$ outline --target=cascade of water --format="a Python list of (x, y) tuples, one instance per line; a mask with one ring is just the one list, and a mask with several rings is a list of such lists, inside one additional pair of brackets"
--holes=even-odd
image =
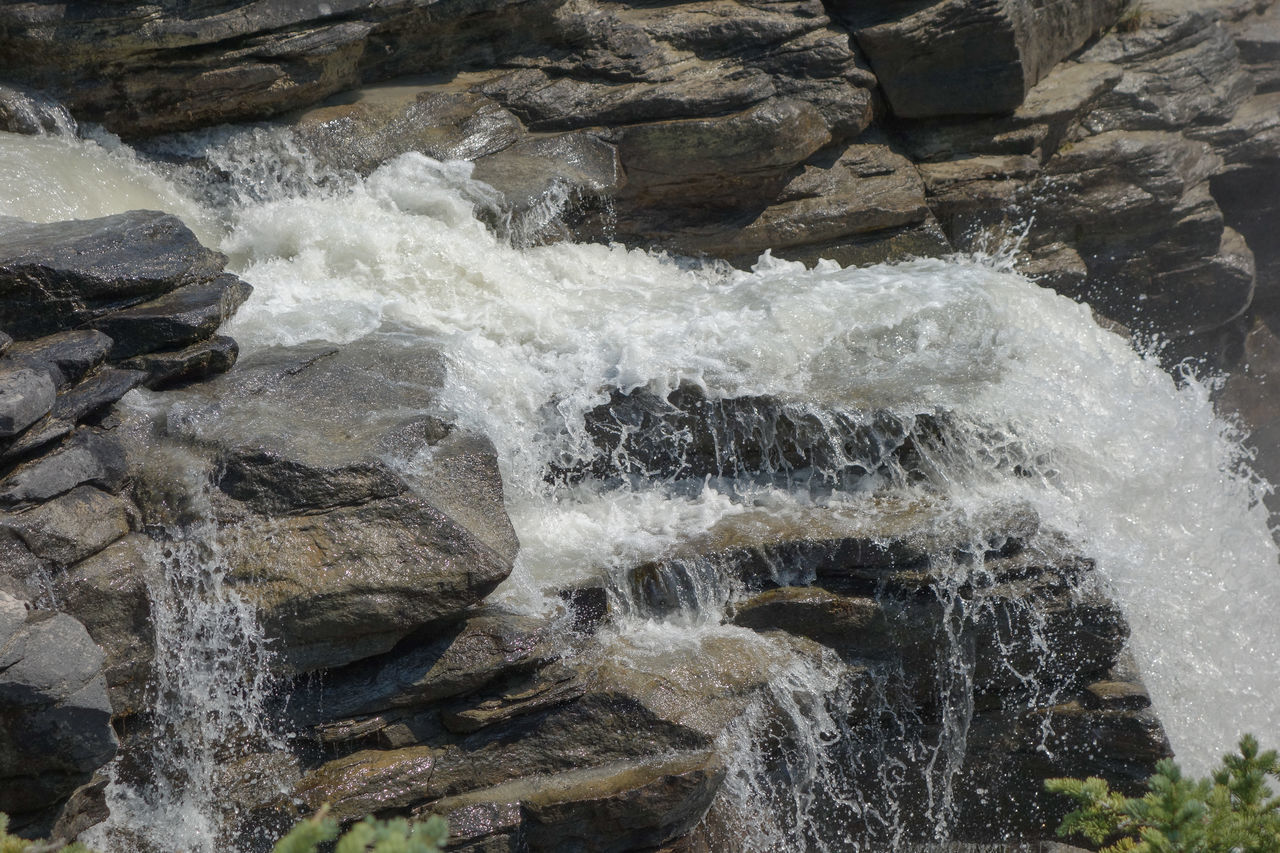
[[(150, 172), (133, 187), (159, 181), (153, 201), (199, 221), (257, 291), (229, 330), (246, 349), (322, 338), (341, 344), (391, 321), (413, 328), (443, 348), (451, 369), (441, 404), (460, 424), (487, 433), (498, 448), (510, 514), (523, 546), (516, 570), (495, 597), (511, 608), (539, 611), (556, 605), (556, 590), (604, 578), (619, 603), (618, 631), (676, 645), (716, 629), (743, 586), (721, 565), (671, 557), (722, 522), (761, 512), (780, 525), (811, 523), (815, 513), (855, 517), (880, 511), (870, 494), (944, 501), (964, 516), (995, 504), (1025, 504), (1088, 555), (1133, 626), (1133, 649), (1177, 752), (1194, 770), (1210, 762), (1243, 731), (1275, 727), (1274, 695), (1280, 692), (1280, 597), (1275, 546), (1234, 429), (1215, 416), (1205, 385), (1192, 379), (1180, 385), (1091, 319), (1088, 309), (973, 258), (853, 269), (823, 263), (811, 270), (766, 256), (749, 272), (687, 263), (615, 246), (560, 244), (520, 249), (495, 237), (474, 214), (491, 199), (462, 166), (405, 154), (364, 178), (337, 176), (255, 131), (205, 142), (210, 159), (232, 176), (227, 192), (200, 191), (206, 211)], [(880, 759), (876, 785), (892, 794), (923, 784), (929, 830), (944, 835), (956, 807), (951, 785), (964, 758), (975, 685), (966, 666), (939, 666), (941, 731), (918, 737), (923, 726), (893, 698), (903, 674), (873, 673), (885, 712), (873, 731), (849, 731), (839, 699), (852, 670), (837, 660), (806, 668), (784, 654), (770, 689), (732, 732), (737, 748), (723, 808), (767, 811), (776, 817), (751, 843), (752, 849), (819, 849), (825, 809), (891, 847), (914, 817), (903, 815), (894, 795), (873, 803), (840, 767), (852, 746)], [(964, 663), (976, 629), (1009, 618), (984, 591), (981, 559), (962, 562), (936, 586), (946, 660)], [(38, 218), (94, 214), (53, 199), (47, 211), (6, 189), (0, 211)], [(1029, 706), (1053, 705), (1056, 687), (1010, 665)], [(28, 144), (0, 139), (0, 186), (18, 187), (13, 152)], [(662, 564), (648, 597), (636, 594), (634, 568)], [(287, 182), (271, 164), (286, 154), (304, 164)], [(82, 144), (57, 160), (111, 157)], [(1054, 722), (1044, 716), (1040, 744), (1049, 750)], [(905, 747), (886, 746), (893, 732), (912, 732)], [(901, 460), (910, 434), (911, 471)]]
[[(264, 708), (271, 685), (271, 656), (253, 607), (227, 585), (222, 539), (205, 505), (205, 519), (155, 532), (148, 561), (155, 567), (148, 580), (155, 653), (149, 727), (142, 742), (130, 743), (112, 767), (108, 790), (109, 820), (93, 828), (89, 842), (107, 850), (148, 850), (157, 853), (211, 853), (229, 848), (235, 825), (235, 804), (226, 797), (225, 786), (237, 779), (236, 763), (254, 753), (285, 747)], [(272, 779), (259, 777), (256, 784), (271, 785)]]

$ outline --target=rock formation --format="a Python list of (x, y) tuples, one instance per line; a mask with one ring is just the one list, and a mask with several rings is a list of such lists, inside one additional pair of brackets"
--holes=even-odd
[[(0, 804), (29, 833), (84, 826), (102, 789), (89, 779), (116, 751), (115, 719), (128, 755), (146, 739), (160, 550), (206, 509), (219, 538), (220, 580), (255, 608), (271, 651), (279, 706), (298, 736), (293, 750), (237, 756), (236, 810), (245, 833), (330, 803), (335, 815), (445, 813), (458, 850), (730, 850), (734, 817), (718, 799), (748, 714), (782, 725), (769, 669), (779, 656), (842, 662), (853, 678), (838, 713), (869, 756), (923, 763), (884, 744), (887, 708), (903, 735), (923, 744), (947, 726), (952, 691), (973, 702), (967, 750), (956, 773), (954, 835), (961, 842), (1040, 838), (1058, 815), (1037, 789), (1045, 775), (1101, 773), (1132, 787), (1169, 748), (1124, 648), (1126, 623), (1073, 548), (1022, 511), (942, 536), (947, 507), (906, 507), (875, 530), (819, 515), (799, 529), (748, 516), (657, 562), (629, 567), (614, 586), (564, 589), (560, 618), (520, 616), (484, 602), (517, 556), (493, 446), (432, 408), (446, 368), (439, 354), (388, 329), (342, 347), (312, 344), (259, 352), (232, 371), (238, 347), (216, 331), (251, 292), (173, 216), (141, 211), (71, 224), (0, 220), (0, 617), (5, 649)], [(696, 0), (660, 6), (606, 0), (446, 2), (7, 3), (0, 10), (0, 128), (71, 134), (79, 120), (135, 140), (229, 121), (278, 120), (326, 167), (364, 174), (404, 151), (466, 161), (495, 192), (491, 220), (518, 240), (605, 239), (749, 265), (766, 248), (786, 259), (856, 263), (995, 248), (1022, 229), (1021, 268), (1129, 328), (1174, 339), (1169, 355), (1195, 354), (1231, 367), (1245, 350), (1259, 367), (1227, 390), (1253, 422), (1275, 430), (1274, 413), (1249, 401), (1280, 349), (1267, 325), (1277, 306), (1280, 167), (1280, 5), (1260, 0), (1091, 0), (876, 3), (806, 0)], [(712, 401), (685, 385), (666, 397), (617, 393), (587, 419), (600, 461), (548, 477), (625, 476), (619, 457), (660, 476), (772, 475), (850, 455), (878, 461), (840, 474), (912, 476), (920, 447), (947, 441), (946, 415), (905, 423), (875, 412), (832, 431), (764, 396)], [(599, 650), (620, 607), (662, 614), (684, 606), (708, 565), (737, 584), (725, 632), (643, 667), (623, 667)], [(928, 837), (929, 791), (899, 790), (911, 834)], [(138, 386), (165, 393), (147, 416), (113, 405)], [(243, 782), (262, 763), (290, 794)], [(51, 661), (38, 644), (55, 635), (74, 653)], [(764, 751), (765, 767), (785, 776), (782, 751)], [(571, 636), (579, 653), (566, 658), (551, 636)], [(947, 681), (957, 659), (972, 681)], [(947, 603), (971, 615), (954, 625)]]

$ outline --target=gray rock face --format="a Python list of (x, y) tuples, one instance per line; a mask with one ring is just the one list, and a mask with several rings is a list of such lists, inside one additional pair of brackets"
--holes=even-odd
[(95, 324), (115, 342), (110, 354), (114, 360), (158, 351), (181, 348), (211, 337), (216, 331), (252, 293), (252, 287), (233, 275), (224, 274), (207, 283), (186, 285), (153, 300), (98, 318)]
[(1117, 18), (1123, 4), (1115, 0), (1033, 3), (1022, 0), (985, 0), (979, 3), (945, 0), (918, 9), (900, 9), (890, 2), (869, 8), (852, 3), (840, 9), (854, 27), (858, 44), (867, 55), (896, 116), (918, 118), (965, 114), (994, 114), (1016, 110), (1026, 94), (1056, 64)]
[(101, 332), (93, 329), (61, 332), (34, 340), (19, 342), (8, 354), (13, 363), (47, 372), (60, 389), (79, 382), (103, 363), (112, 347), (112, 340)]
[(38, 224), (9, 220), (0, 227), (0, 326), (19, 338), (30, 338), (88, 325), (104, 314), (132, 306), (183, 285), (208, 281), (220, 272), (226, 258), (203, 247), (176, 217), (156, 212), (136, 211), (102, 218), (65, 223)]
[(102, 675), (103, 654), (79, 622), (66, 615), (28, 610), (25, 602), (0, 592), (0, 712), (6, 721), (0, 739), (0, 809), (8, 813), (19, 827), (34, 820), (85, 781), (114, 755), (117, 741), (109, 722), (111, 712)]
[(231, 337), (216, 335), (206, 340), (201, 341), (176, 351), (156, 352), (134, 357), (121, 362), (122, 368), (144, 372), (146, 377), (141, 384), (151, 390), (160, 390), (178, 385), (202, 380), (229, 371), (239, 356), (239, 346)]
[[(340, 348), (316, 345), (260, 353), (224, 378), (174, 395), (164, 428), (168, 437), (201, 446), (217, 472), (217, 514), (235, 534), (228, 558), (232, 579), (257, 606), (269, 635), (279, 640), (285, 665), (299, 671), (335, 666), (387, 651), (405, 636), (431, 624), (452, 622), (509, 574), (518, 544), (502, 507), (501, 487), (492, 446), (437, 419), (429, 411), (444, 369), (437, 353), (391, 335), (379, 335)], [(439, 464), (414, 462), (416, 455), (431, 447)]]
[(114, 439), (88, 430), (81, 430), (56, 450), (21, 466), (0, 481), (0, 504), (28, 503), (46, 501), (83, 484), (90, 484), (111, 492), (118, 491), (125, 481), (127, 470), (123, 450)]
[(54, 384), (47, 374), (28, 369), (0, 369), (0, 438), (10, 437), (18, 434), (45, 415), (53, 408), (56, 392)]
[(101, 550), (128, 533), (134, 525), (137, 517), (137, 510), (127, 498), (111, 494), (89, 485), (82, 485), (54, 499), (22, 512), (0, 513), (0, 529), (13, 531), (38, 558), (60, 566), (68, 566)]

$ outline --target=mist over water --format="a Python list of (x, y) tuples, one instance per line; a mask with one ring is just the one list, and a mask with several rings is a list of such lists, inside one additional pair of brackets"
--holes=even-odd
[[(392, 324), (446, 353), (450, 375), (439, 406), (462, 424), (489, 435), (498, 450), (509, 512), (522, 546), (515, 571), (493, 597), (511, 608), (541, 613), (555, 606), (554, 590), (600, 577), (620, 596), (622, 574), (635, 564), (666, 555), (726, 519), (761, 512), (782, 526), (816, 517), (855, 528), (889, 507), (928, 501), (962, 522), (998, 506), (1027, 505), (1091, 559), (1132, 625), (1132, 650), (1178, 756), (1188, 770), (1203, 771), (1247, 731), (1272, 737), (1280, 720), (1280, 572), (1264, 506), (1235, 427), (1215, 415), (1207, 384), (1189, 376), (1180, 383), (1092, 319), (1088, 308), (1035, 285), (997, 259), (971, 257), (846, 269), (824, 262), (815, 269), (765, 256), (748, 272), (612, 246), (565, 243), (518, 249), (491, 233), (475, 215), (493, 195), (469, 180), (470, 166), (404, 154), (363, 179), (327, 172), (263, 130), (216, 139), (203, 153), (231, 177), (227, 183), (208, 182), (189, 166), (161, 172), (122, 148), (62, 139), (0, 136), (0, 214), (40, 220), (96, 216), (138, 207), (171, 210), (231, 259), (231, 266), (256, 292), (226, 329), (247, 350), (319, 339), (342, 343)], [(616, 391), (665, 394), (685, 383), (712, 401), (762, 395), (817, 418), (945, 416), (948, 441), (926, 453), (927, 477), (917, 482), (875, 472), (835, 489), (829, 470), (794, 470), (775, 478), (640, 476), (576, 481), (547, 474), (588, 463), (595, 453), (585, 420)], [(637, 661), (718, 638), (768, 645), (720, 622), (735, 591), (710, 580), (698, 589), (697, 607), (673, 614), (623, 607), (615, 645)], [(810, 699), (782, 690), (823, 743), (839, 742), (840, 664), (802, 665), (784, 650), (761, 647), (758, 653), (777, 656), (778, 685), (809, 685)], [(761, 830), (758, 849), (785, 849), (805, 834), (805, 802)], [(734, 731), (745, 746), (725, 788), (743, 798), (780, 797), (752, 782), (750, 727)], [(830, 807), (893, 827), (892, 803), (870, 807), (845, 790)], [(838, 751), (809, 757), (815, 789), (836, 770)], [(281, 163), (305, 166), (279, 180)]]

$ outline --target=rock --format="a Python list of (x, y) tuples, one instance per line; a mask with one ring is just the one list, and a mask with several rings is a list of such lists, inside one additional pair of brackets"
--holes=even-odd
[(81, 422), (110, 406), (131, 390), (139, 386), (146, 377), (146, 373), (136, 370), (105, 368), (59, 396), (51, 413), (51, 417), (73, 423)]
[(458, 626), (415, 641), (407, 640), (387, 655), (328, 672), (322, 683), (294, 694), (294, 713), (311, 721), (369, 715), (393, 709), (428, 706), (443, 699), (464, 695), (490, 684), (546, 665), (554, 656), (550, 625), (544, 619), (494, 612), (473, 617)]
[(993, 117), (936, 118), (924, 120), (902, 120), (894, 124), (895, 135), (902, 140), (907, 152), (917, 161), (945, 161), (967, 154), (1031, 156), (1042, 163), (1052, 155), (1069, 133), (1090, 110), (1100, 97), (1119, 82), (1123, 73), (1119, 66), (1108, 62), (1063, 62), (1028, 91), (1024, 100), (1010, 115)]
[(57, 839), (56, 843), (68, 842), (89, 828), (106, 820), (110, 814), (106, 796), (106, 790), (110, 780), (106, 774), (99, 772), (94, 774), (90, 781), (76, 789), (71, 795), (61, 810), (49, 834), (52, 839)]
[(226, 258), (201, 246), (192, 233), (175, 216), (151, 211), (134, 211), (96, 219), (44, 224), (7, 220), (0, 229), (0, 325), (19, 339), (51, 334), (65, 329), (89, 325), (106, 313), (131, 307), (184, 285), (206, 282), (220, 273)]
[(121, 362), (122, 368), (144, 372), (146, 377), (141, 384), (150, 390), (161, 390), (188, 383), (200, 381), (228, 371), (234, 366), (239, 354), (238, 344), (230, 337), (217, 335), (176, 351), (150, 353), (134, 357)]
[[(757, 473), (783, 475), (801, 469), (813, 468), (832, 478), (855, 478), (898, 465), (914, 430), (928, 428), (923, 417), (906, 422), (884, 412), (867, 415), (822, 413), (800, 405), (790, 405), (766, 396), (709, 399), (699, 387), (686, 382), (663, 398), (641, 387), (628, 395), (614, 389), (608, 402), (588, 412), (584, 423), (599, 453), (586, 467), (586, 471), (603, 478), (635, 473), (664, 478), (696, 478)], [(584, 472), (570, 470), (564, 473), (577, 477)]]
[(1118, 130), (1179, 130), (1190, 126), (1219, 124), (1229, 119), (1240, 104), (1253, 93), (1253, 80), (1241, 66), (1235, 43), (1219, 23), (1220, 13), (1209, 7), (1180, 0), (1153, 0), (1142, 5), (1140, 26), (1127, 32), (1119, 28), (1101, 39), (1080, 57), (1085, 61), (1115, 62), (1124, 68), (1123, 78), (1099, 99), (1083, 123), (1092, 134)]
[(1264, 93), (1280, 91), (1280, 10), (1272, 3), (1259, 14), (1244, 18), (1230, 27), (1243, 66), (1253, 79), (1257, 92)]
[(1118, 17), (1123, 4), (1116, 0), (1092, 0), (1088, 2), (1035, 4), (1021, 0), (986, 0), (980, 3), (944, 0), (917, 9), (889, 3), (861, 6), (851, 3), (837, 5), (834, 14), (850, 23), (881, 84), (894, 114), (905, 119), (965, 114), (998, 114), (1016, 110), (1029, 90), (1057, 64)]
[[(773, 80), (764, 71), (741, 68), (735, 61), (701, 63), (677, 79), (652, 82), (583, 81), (570, 76), (553, 78), (540, 69), (522, 69), (481, 85), (479, 91), (496, 99), (534, 131), (551, 131), (707, 116), (742, 111), (771, 97), (777, 92)], [(734, 3), (718, 4), (742, 11), (755, 11)]]
[(211, 337), (216, 331), (252, 293), (252, 287), (233, 275), (224, 274), (206, 283), (186, 285), (153, 300), (99, 317), (94, 321), (97, 327), (108, 334), (114, 342), (110, 357), (117, 360), (157, 351), (185, 347)]
[[(1160, 131), (1112, 132), (1086, 138), (1058, 152), (1029, 191), (1035, 199), (1037, 231), (1033, 246), (1062, 241), (1078, 250), (1091, 274), (1083, 292), (1068, 291), (1068, 295), (1085, 300), (1107, 316), (1128, 326), (1161, 329), (1177, 334), (1226, 323), (1249, 304), (1251, 275), (1242, 270), (1233, 238), (1223, 232), (1222, 214), (1209, 193), (1208, 178), (1223, 165), (1207, 144)], [(1194, 291), (1194, 302), (1185, 300)]]
[(113, 438), (82, 429), (54, 451), (22, 465), (0, 481), (0, 504), (19, 504), (46, 501), (83, 484), (91, 484), (112, 493), (118, 491), (125, 481), (127, 470), (122, 448)]
[(140, 534), (129, 534), (103, 550), (60, 572), (53, 587), (61, 610), (77, 618), (105, 653), (104, 676), (113, 714), (121, 718), (140, 713), (148, 708), (147, 692), (154, 652), (149, 583), (158, 580), (159, 565), (152, 552), (155, 547), (151, 540)]
[(409, 492), (398, 496), (301, 515), (272, 518), (233, 515), (224, 519), (238, 528), (238, 547), (227, 557), (232, 579), (241, 595), (256, 605), (266, 634), (277, 643), (285, 667), (300, 672), (336, 666), (387, 651), (403, 637), (430, 625), (455, 621), (511, 572), (511, 557), (495, 553), (447, 515)]
[[(745, 111), (718, 118), (677, 120), (630, 125), (618, 130), (618, 151), (627, 182), (622, 195), (626, 204), (641, 208), (677, 207), (685, 214), (745, 206), (774, 196), (783, 184), (786, 173), (832, 139), (817, 109), (804, 101), (772, 100)], [(626, 222), (619, 221), (619, 230), (626, 230)]]
[(60, 566), (68, 566), (102, 550), (130, 532), (138, 511), (127, 498), (109, 494), (92, 486), (82, 485), (52, 500), (20, 513), (0, 513), (0, 529), (14, 531), (36, 557)]
[(771, 203), (752, 220), (739, 228), (732, 224), (715, 232), (697, 228), (674, 235), (664, 243), (684, 252), (726, 258), (739, 265), (749, 265), (767, 249), (784, 258), (791, 251), (802, 247), (836, 245), (923, 223), (929, 212), (924, 200), (924, 188), (914, 165), (883, 143), (867, 143), (848, 146), (835, 157), (814, 157), (785, 185)]
[(1039, 162), (1032, 156), (1013, 155), (1009, 156), (976, 156), (950, 161), (920, 164), (918, 168), (928, 195), (928, 202), (936, 218), (954, 245), (971, 248), (994, 227), (1001, 225), (1016, 213), (1025, 196), (1025, 187), (1039, 174)]
[(55, 597), (52, 574), (46, 564), (34, 556), (13, 530), (2, 530), (0, 536), (0, 590), (44, 608), (54, 609)]
[(14, 363), (32, 369), (45, 370), (59, 389), (78, 383), (104, 362), (113, 345), (111, 339), (98, 330), (76, 330), (57, 333), (33, 340), (20, 342), (12, 348), (9, 357)]
[(25, 368), (0, 367), (0, 438), (16, 436), (53, 409), (56, 393), (55, 383), (45, 373)]
[(688, 832), (707, 811), (726, 771), (715, 753), (698, 753), (640, 765), (624, 764), (574, 771), (534, 780), (525, 780), (439, 801), (422, 812), (444, 814), (452, 826), (456, 820), (470, 839), (497, 832), (510, 832), (520, 838), (530, 851), (572, 849), (619, 851), (653, 847)]
[(0, 355), (4, 355), (8, 351), (14, 341), (10, 336), (3, 332), (0, 332)]
[(447, 85), (430, 87), (366, 87), (344, 95), (340, 103), (318, 107), (301, 115), (293, 125), (297, 139), (325, 163), (367, 175), (380, 164), (408, 151), (416, 151), (439, 160), (474, 160), (506, 148), (525, 136), (522, 124), (513, 114), (488, 97), (478, 94), (454, 91)]
[(111, 712), (101, 671), (103, 655), (80, 624), (68, 615), (28, 610), (24, 602), (0, 592), (0, 710), (6, 721), (0, 740), (0, 809), (9, 814), (19, 830), (45, 810), (56, 805), (115, 755), (117, 740), (109, 722)]
[(613, 196), (624, 183), (615, 148), (588, 134), (571, 133), (547, 137), (533, 137), (478, 159), (472, 177), (497, 189), (501, 197), (500, 210), (507, 219), (504, 227), (521, 243), (531, 243), (570, 206)]
[(242, 362), (235, 372), (167, 398), (172, 401), (165, 428), (169, 435), (210, 446), (222, 471), (217, 484), (224, 492), (260, 513), (298, 512), (353, 505), (369, 499), (397, 496), (408, 488), (401, 476), (384, 459), (389, 452), (406, 458), (416, 447), (439, 442), (448, 430), (444, 424), (425, 415), (443, 376), (443, 364), (435, 350), (414, 349), (386, 336), (338, 348), (324, 343), (266, 350)]
[(9, 84), (0, 84), (0, 131), (25, 134), (60, 134), (74, 137), (77, 132), (76, 123), (64, 107), (55, 100), (37, 91)]
[(223, 524), (235, 530), (236, 546), (226, 554), (233, 583), (258, 607), (268, 635), (280, 642), (284, 665), (298, 671), (332, 667), (388, 651), (402, 638), (429, 625), (454, 621), (509, 574), (518, 545), (503, 506), (496, 457), (488, 441), (456, 429), (428, 413), (444, 373), (438, 352), (387, 332), (339, 348), (316, 344), (262, 351), (220, 379), (165, 396), (171, 402), (162, 427), (169, 440), (192, 444), (208, 456), (220, 494), (216, 508)]

